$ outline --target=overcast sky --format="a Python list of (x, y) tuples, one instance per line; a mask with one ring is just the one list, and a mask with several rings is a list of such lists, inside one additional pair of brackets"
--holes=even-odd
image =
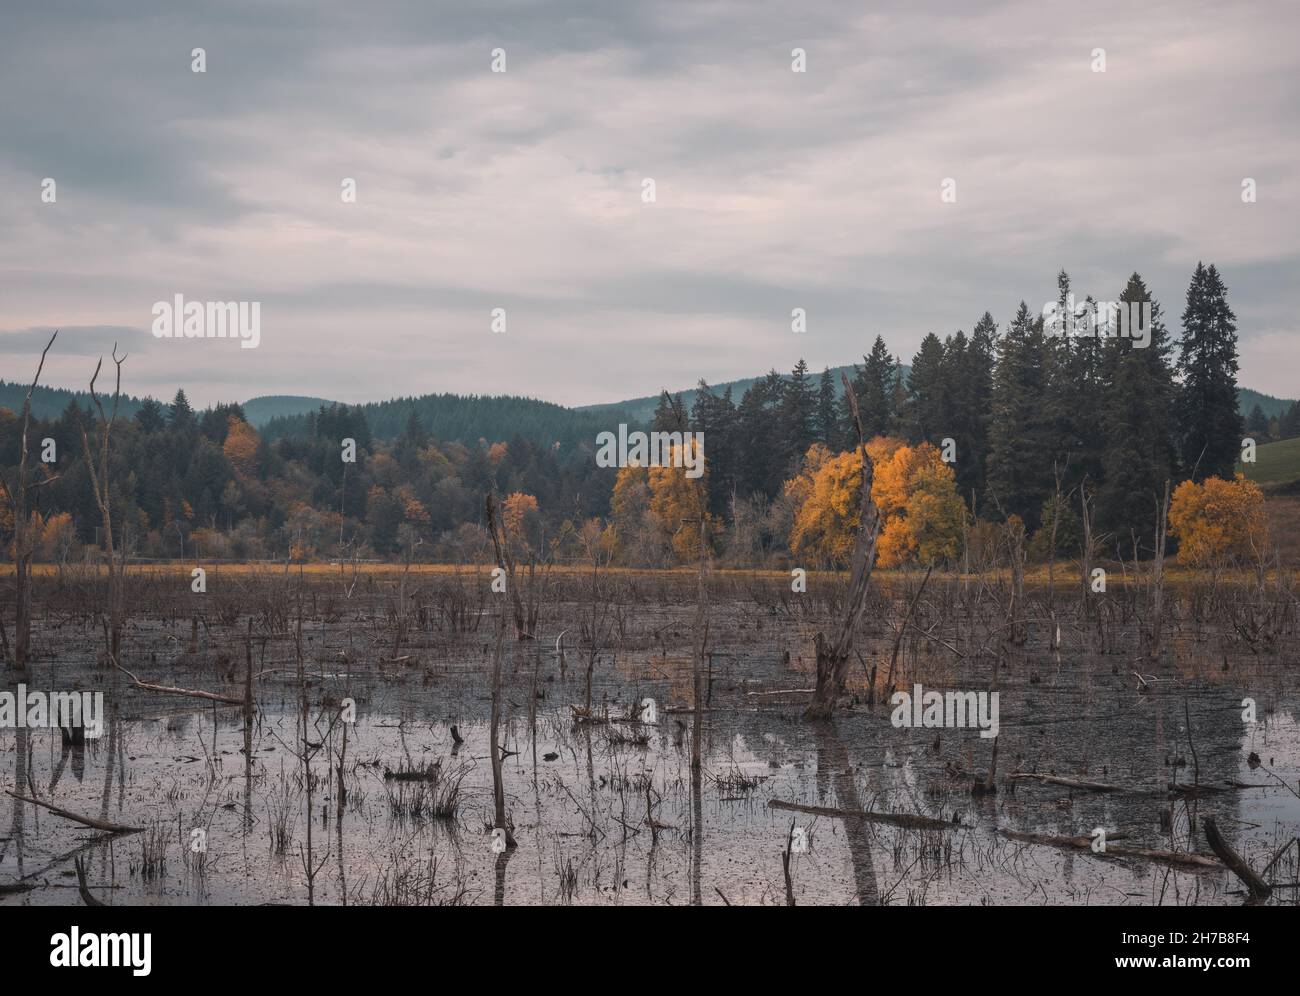
[[(123, 389), (167, 397), (182, 384), (197, 404), (284, 392), (358, 401), (439, 391), (526, 394), (570, 405), (608, 401), (790, 368), (801, 355), (815, 368), (859, 360), (878, 332), (907, 361), (925, 333), (968, 330), (987, 308), (1004, 327), (1022, 297), (1036, 310), (1055, 295), (1055, 272), (1066, 267), (1078, 291), (1113, 299), (1133, 269), (1143, 273), (1175, 330), (1196, 261), (1218, 264), (1240, 323), (1242, 386), (1296, 397), (1300, 243), (1300, 4), (1288, 2), (890, 3), (801, 2), (213, 3), (201, 14), (178, 2), (47, 3), (0, 6), (0, 379), (27, 380), (47, 328), (63, 328), (44, 382), (84, 388), (97, 356), (117, 339), (128, 352)], [(153, 338), (151, 306), (180, 292), (189, 300), (261, 301), (261, 345)], [(506, 308), (507, 333), (490, 332), (491, 309)], [(791, 309), (806, 308), (808, 332), (790, 331)], [(956, 180), (957, 203), (940, 202), (943, 179)], [(791, 72), (792, 48), (806, 50), (807, 72)], [(1242, 203), (1244, 177), (1257, 181), (1257, 203)], [(341, 200), (343, 178), (356, 178), (357, 202)], [(191, 71), (193, 48), (206, 49), (206, 73)], [(57, 182), (55, 203), (40, 199), (45, 177)], [(642, 202), (642, 179), (654, 178), (656, 202)], [(506, 50), (506, 73), (491, 72), (496, 47)], [(1106, 72), (1092, 71), (1095, 48), (1105, 49)]]

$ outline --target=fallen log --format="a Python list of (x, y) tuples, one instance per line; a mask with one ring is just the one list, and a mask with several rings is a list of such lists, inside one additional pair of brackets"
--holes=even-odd
[(805, 805), (779, 800), (769, 800), (768, 808), (832, 818), (857, 820), (923, 830), (956, 830), (960, 825), (932, 818), (909, 814), (893, 814)]
[(111, 833), (132, 833), (141, 832), (146, 828), (122, 825), (89, 817), (81, 816), (38, 799), (23, 796), (7, 789), (5, 793), (18, 800), (42, 807), (62, 817), (89, 827)]
[(1172, 852), (1140, 847), (1106, 846), (1105, 851), (1092, 851), (1094, 840), (1091, 836), (1063, 836), (1029, 833), (1000, 828), (998, 833), (1005, 838), (1019, 842), (1054, 847), (1059, 849), (1086, 851), (1100, 858), (1130, 858), (1154, 861), (1161, 863), (1211, 870), (1221, 870), (1224, 866), (1219, 860), (1211, 856), (1193, 852)]
[(244, 699), (198, 690), (187, 689), (171, 686), (166, 686), (143, 682), (134, 674), (119, 663), (115, 661), (117, 668), (127, 675), (138, 688), (149, 691), (165, 694), (172, 694), (198, 698), (233, 705), (244, 705)]
[(1111, 784), (1059, 776), (1038, 773), (1018, 772), (1010, 774), (1009, 778), (1014, 780), (1027, 779), (1035, 780), (1045, 783), (1094, 792), (1122, 792), (1126, 790), (1119, 786)]
[(1253, 900), (1258, 901), (1266, 900), (1273, 890), (1223, 838), (1219, 831), (1215, 817), (1205, 817), (1203, 823), (1206, 841), (1225, 866), (1235, 874), (1246, 886)]

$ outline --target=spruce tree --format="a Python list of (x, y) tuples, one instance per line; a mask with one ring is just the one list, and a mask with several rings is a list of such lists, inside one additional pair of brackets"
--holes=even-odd
[(190, 425), (194, 423), (195, 419), (193, 410), (183, 389), (178, 389), (168, 412), (168, 423), (174, 426)]
[(1246, 421), (1246, 429), (1249, 435), (1259, 441), (1267, 438), (1269, 434), (1269, 421), (1260, 404), (1256, 403)]
[(818, 440), (834, 452), (838, 447), (838, 435), (839, 427), (836, 409), (837, 394), (834, 380), (829, 368), (825, 367), (819, 382), (816, 416), (816, 435)]
[(1150, 553), (1159, 502), (1163, 499), (1164, 483), (1175, 475), (1176, 460), (1172, 411), (1176, 390), (1169, 356), (1172, 350), (1159, 303), (1152, 299), (1140, 275), (1134, 272), (1120, 298), (1121, 306), (1151, 301), (1151, 322), (1148, 345), (1138, 348), (1129, 337), (1103, 339), (1109, 376), (1101, 411), (1105, 442), (1104, 481), (1099, 495), (1098, 516), (1101, 527), (1126, 555), (1131, 554), (1131, 537), (1136, 537), (1143, 552)]
[[(864, 367), (856, 368), (852, 384), (858, 402), (866, 439), (887, 435), (895, 430), (895, 363), (882, 336), (877, 335), (870, 353), (864, 357)], [(842, 449), (850, 448), (856, 441), (856, 430), (847, 397), (841, 398), (841, 424), (840, 441)]]
[(1031, 532), (1038, 527), (1043, 500), (1054, 490), (1052, 413), (1044, 405), (1048, 373), (1048, 352), (1041, 316), (1034, 318), (1023, 300), (1007, 331), (998, 343), (992, 393), (987, 486), (990, 507), (1000, 508), (1003, 515), (1019, 515)]
[(964, 499), (968, 498), (971, 491), (982, 493), (985, 487), (989, 426), (991, 419), (994, 369), (999, 328), (987, 310), (973, 328), (967, 352), (968, 371), (964, 377), (963, 405), (967, 414), (955, 437), (958, 448), (959, 481)]
[(935, 443), (952, 432), (949, 415), (948, 387), (945, 369), (944, 347), (937, 335), (930, 333), (925, 336), (917, 353), (913, 358), (908, 380), (908, 399), (904, 419), (906, 437), (913, 443), (924, 441)]
[(688, 421), (683, 400), (680, 394), (675, 397), (672, 396), (664, 389), (660, 395), (657, 406), (652, 418), (651, 431), (674, 432), (685, 432), (688, 427)]
[(723, 513), (733, 491), (737, 486), (740, 455), (735, 438), (736, 410), (731, 398), (731, 388), (727, 387), (721, 396), (716, 395), (704, 380), (700, 380), (692, 412), (692, 430), (703, 434), (705, 459), (708, 472), (706, 479), (710, 511), (717, 516)]
[(818, 396), (805, 361), (801, 357), (793, 370), (790, 379), (784, 383), (780, 407), (780, 418), (783, 431), (782, 448), (785, 473), (792, 474), (798, 467), (805, 453), (817, 436), (816, 426), (817, 422)]
[(1226, 289), (1216, 268), (1198, 263), (1187, 292), (1177, 369), (1182, 381), (1177, 400), (1179, 446), (1184, 472), (1197, 482), (1211, 476), (1231, 478), (1240, 452), (1243, 430), (1237, 403), (1237, 378), (1238, 365), (1236, 319), (1226, 300)]

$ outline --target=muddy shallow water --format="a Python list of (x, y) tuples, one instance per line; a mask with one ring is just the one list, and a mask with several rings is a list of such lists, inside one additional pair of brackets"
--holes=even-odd
[[(686, 715), (660, 714), (657, 725), (573, 725), (569, 707), (551, 704), (577, 682), (546, 682), (537, 717), (536, 762), (526, 708), (529, 685), (511, 689), (517, 708), (505, 736), (507, 804), (518, 843), (499, 886), (490, 836), (492, 786), (484, 702), (463, 693), (450, 711), (442, 694), (452, 678), (420, 688), (325, 680), (337, 699), (350, 690), (360, 701), (343, 768), (348, 801), (338, 819), (337, 785), (323, 760), (314, 763), (313, 819), (314, 901), (324, 903), (397, 900), (402, 879), (437, 872), (433, 889), (411, 883), (414, 894), (468, 902), (685, 903), (698, 891), (706, 902), (784, 902), (782, 853), (791, 819), (808, 831), (809, 850), (792, 855), (796, 901), (848, 903), (871, 889), (879, 901), (942, 903), (1101, 903), (1240, 902), (1226, 873), (1196, 873), (1011, 843), (993, 834), (995, 826), (1053, 834), (1089, 834), (1097, 826), (1127, 833), (1142, 846), (1167, 847), (1158, 812), (1170, 805), (1159, 790), (1176, 774), (1190, 783), (1184, 725), (1183, 698), (1190, 704), (1202, 783), (1270, 782), (1246, 762), (1253, 750), (1267, 770), (1296, 786), (1300, 740), (1292, 694), (1251, 728), (1240, 721), (1241, 688), (1219, 685), (1141, 696), (1111, 674), (1091, 675), (1066, 665), (1050, 683), (1000, 692), (1004, 764), (1023, 762), (1028, 770), (1112, 777), (1151, 795), (1081, 793), (1022, 781), (992, 797), (971, 796), (969, 769), (987, 770), (990, 742), (965, 729), (937, 731), (894, 729), (889, 708), (859, 709), (826, 732), (800, 723), (794, 706), (747, 706), (739, 685), (716, 697), (742, 701), (707, 713), (697, 853)], [(70, 811), (164, 831), (163, 866), (151, 875), (142, 869), (143, 835), (123, 836), (87, 847), (91, 886), (116, 903), (305, 902), (306, 798), (300, 764), (292, 754), (297, 720), (290, 688), (281, 702), (263, 688), (251, 759), (243, 757), (243, 722), (239, 707), (209, 708), (129, 689), (103, 738), (83, 750), (62, 747), (58, 733), (6, 731), (0, 746), (10, 772), (25, 752), (37, 791)], [(1242, 832), (1242, 848), (1259, 868), (1300, 821), (1300, 799), (1275, 785), (1201, 798), (1198, 811)], [(20, 879), (95, 836), (95, 832), (14, 800), (0, 852), (3, 881)], [(463, 778), (459, 814), (452, 820), (403, 816), (401, 805), (422, 783), (384, 778), (384, 772), (434, 764)], [(768, 800), (960, 818), (958, 830), (934, 832), (879, 826), (847, 830), (843, 820), (771, 811)], [(51, 885), (5, 902), (64, 903), (77, 898), (66, 865), (36, 874)], [(271, 844), (279, 813), (287, 810), (290, 845), (277, 855)], [(1174, 842), (1186, 843), (1187, 814), (1174, 804)], [(646, 780), (650, 783), (657, 833), (646, 826)], [(194, 827), (206, 830), (207, 854), (192, 851)], [(453, 753), (452, 722), (466, 742)], [(641, 697), (663, 690), (645, 680)]]
[[(72, 858), (84, 856), (90, 892), (109, 904), (402, 903), (785, 904), (783, 855), (794, 829), (809, 845), (790, 854), (790, 884), (797, 904), (1241, 904), (1243, 887), (1225, 870), (1196, 870), (1009, 840), (998, 829), (1065, 836), (1089, 835), (1102, 827), (1112, 844), (1208, 853), (1200, 822), (1208, 815), (1258, 871), (1300, 828), (1300, 692), (1294, 668), (1252, 657), (1180, 663), (1179, 654), (1140, 681), (1125, 657), (1065, 651), (1001, 664), (996, 795), (971, 794), (972, 782), (990, 769), (992, 742), (974, 729), (896, 729), (890, 705), (857, 703), (831, 724), (805, 724), (799, 717), (811, 679), (801, 630), (714, 641), (701, 775), (691, 777), (689, 632), (678, 650), (650, 646), (600, 653), (595, 669), (593, 713), (612, 722), (575, 724), (570, 705), (584, 700), (583, 666), (571, 643), (563, 675), (549, 634), (540, 645), (506, 643), (503, 722), (505, 802), (518, 848), (500, 857), (489, 834), (493, 805), (488, 739), (490, 641), (483, 631), (453, 644), (415, 648), (404, 661), (366, 661), (338, 625), (307, 627), (311, 792), (298, 757), (300, 687), (292, 665), (261, 648), (248, 755), (242, 708), (135, 689), (123, 674), (94, 666), (93, 632), (34, 665), (30, 688), (102, 690), (108, 711), (104, 735), (83, 748), (64, 746), (58, 731), (0, 730), (2, 784), (79, 814), (148, 829), (110, 837), (8, 796), (0, 800), (0, 884), (33, 887), (0, 897), (0, 905), (80, 903)], [(239, 694), (243, 665), (174, 650), (141, 673), (146, 680)], [(994, 666), (921, 651), (905, 659), (905, 688), (992, 688)], [(770, 808), (772, 802), (935, 817), (952, 828), (919, 830)], [(1125, 790), (1103, 794), (1007, 777), (1033, 771), (1115, 784)], [(460, 781), (455, 816), (433, 816), (423, 808), (447, 778)], [(1300, 879), (1294, 846), (1268, 874), (1278, 884)], [(441, 782), (386, 777), (435, 765)], [(648, 697), (655, 702), (654, 724), (626, 722)], [(140, 625), (133, 639), (165, 645), (164, 632)], [(355, 723), (337, 720), (341, 701), (356, 701)], [(1170, 784), (1203, 786), (1199, 794), (1170, 796)], [(1299, 890), (1278, 888), (1271, 903), (1293, 903)], [(1245, 698), (1257, 702), (1257, 722), (1242, 720)]]

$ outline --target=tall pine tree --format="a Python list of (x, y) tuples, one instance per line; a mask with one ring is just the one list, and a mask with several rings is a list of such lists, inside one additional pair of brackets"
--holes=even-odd
[(1099, 494), (1098, 511), (1100, 525), (1122, 552), (1130, 555), (1132, 538), (1136, 538), (1142, 552), (1151, 552), (1157, 513), (1165, 482), (1174, 476), (1176, 464), (1172, 410), (1176, 393), (1170, 357), (1172, 347), (1163, 323), (1161, 306), (1151, 297), (1140, 275), (1134, 272), (1120, 298), (1121, 306), (1151, 301), (1151, 326), (1146, 347), (1136, 347), (1132, 339), (1112, 337), (1102, 340), (1106, 352), (1103, 361), (1109, 372), (1101, 413), (1105, 446), (1104, 483)]
[(1242, 424), (1238, 409), (1236, 376), (1238, 369), (1236, 318), (1226, 299), (1226, 289), (1215, 266), (1198, 263), (1187, 292), (1177, 370), (1182, 379), (1177, 401), (1179, 447), (1184, 473), (1197, 481), (1212, 476), (1231, 479), (1242, 441)]
[(998, 343), (992, 395), (987, 474), (988, 505), (1008, 516), (1017, 514), (1031, 531), (1038, 527), (1043, 501), (1054, 488), (1052, 462), (1054, 438), (1052, 412), (1045, 404), (1049, 357), (1041, 316), (1035, 318), (1023, 300), (1007, 331)]

